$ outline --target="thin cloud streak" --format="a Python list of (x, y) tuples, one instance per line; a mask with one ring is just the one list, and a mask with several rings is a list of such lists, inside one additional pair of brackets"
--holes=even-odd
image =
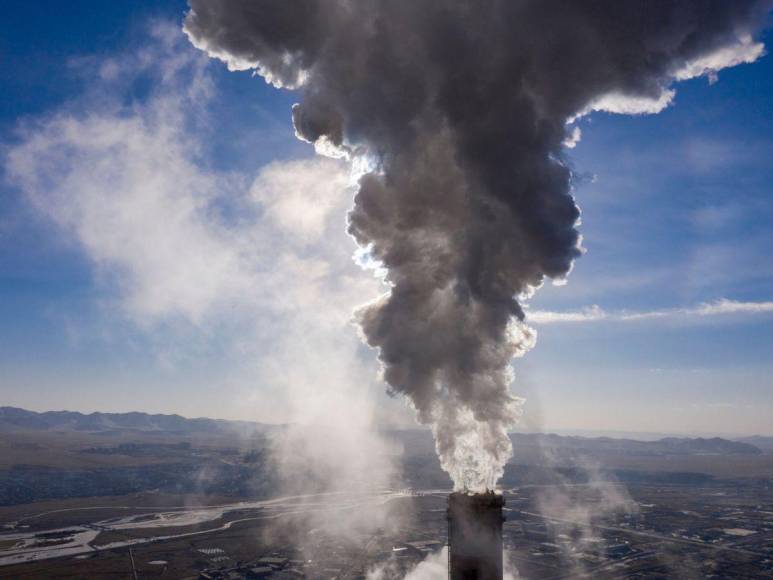
[(573, 311), (526, 311), (527, 321), (531, 323), (540, 325), (562, 323), (581, 323), (602, 321), (627, 322), (655, 319), (702, 319), (715, 316), (737, 314), (756, 314), (773, 313), (773, 301), (755, 302), (742, 302), (723, 298), (712, 302), (703, 303), (693, 307), (664, 309), (638, 312), (622, 311), (615, 311), (609, 312), (596, 305)]

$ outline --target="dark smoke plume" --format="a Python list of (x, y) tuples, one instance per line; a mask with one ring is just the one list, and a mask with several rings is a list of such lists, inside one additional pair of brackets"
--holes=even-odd
[(362, 171), (348, 230), (373, 261), (386, 269), (391, 292), (358, 311), (367, 344), (377, 348), (390, 389), (409, 397), (421, 422), (433, 427), (442, 464), (460, 489), (493, 488), (512, 450), (507, 432), (519, 415), (519, 400), (509, 394), (511, 359), (529, 349), (535, 335), (524, 323), (521, 302), (548, 278), (563, 281), (580, 253), (579, 212), (572, 196), (564, 148), (580, 135), (567, 123), (593, 110), (627, 113), (658, 112), (673, 98), (672, 82), (706, 74), (713, 80), (721, 68), (755, 60), (763, 51), (754, 37), (772, 7), (769, 0), (191, 0), (184, 28), (193, 44), (238, 70), (254, 69), (275, 86), (300, 89), (301, 101), (291, 112), (297, 135), (323, 153), (350, 158)]

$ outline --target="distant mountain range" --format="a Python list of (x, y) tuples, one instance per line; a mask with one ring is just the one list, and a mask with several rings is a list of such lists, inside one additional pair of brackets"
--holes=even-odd
[[(139, 412), (119, 413), (86, 413), (63, 411), (35, 412), (13, 407), (0, 407), (0, 432), (24, 430), (60, 432), (86, 432), (93, 433), (116, 432), (137, 432), (180, 435), (207, 433), (266, 433), (283, 428), (279, 426), (246, 421), (238, 421), (202, 418), (186, 418), (179, 415), (151, 414)], [(694, 455), (707, 454), (722, 455), (733, 454), (756, 455), (773, 450), (773, 437), (750, 437), (740, 440), (732, 440), (721, 438), (685, 438), (667, 437), (652, 441), (603, 437), (585, 437), (535, 433), (513, 433), (511, 437), (516, 451), (539, 448), (543, 451), (571, 453), (647, 455)], [(409, 454), (434, 454), (434, 444), (428, 430), (387, 431), (388, 436), (402, 444)]]
[[(764, 451), (749, 442), (731, 440), (720, 438), (680, 438), (668, 437), (653, 441), (642, 441), (630, 439), (618, 439), (606, 437), (585, 437), (535, 433), (512, 433), (510, 437), (514, 448), (514, 461), (518, 461), (525, 455), (538, 455), (551, 454), (558, 456), (605, 455), (640, 456), (711, 455), (760, 455)], [(390, 437), (401, 444), (409, 455), (417, 456), (434, 454), (434, 445), (430, 432), (415, 430), (389, 432)]]
[(722, 455), (734, 454), (755, 455), (761, 454), (762, 450), (756, 446), (747, 442), (730, 440), (718, 437), (710, 438), (684, 438), (668, 437), (653, 441), (642, 441), (630, 439), (618, 439), (606, 437), (587, 438), (583, 437), (570, 437), (551, 434), (518, 434), (511, 436), (515, 446), (537, 446), (545, 450), (565, 450), (569, 449), (579, 452), (601, 452), (610, 454), (645, 455), (699, 455), (703, 454)]
[(79, 412), (63, 411), (35, 412), (13, 407), (0, 407), (0, 432), (9, 431), (25, 430), (63, 432), (124, 432), (128, 431), (166, 433), (180, 435), (199, 433), (265, 432), (279, 427), (252, 422), (223, 420), (204, 418), (186, 418), (179, 415), (151, 414), (139, 412), (119, 413), (96, 413), (84, 414)]
[(762, 436), (756, 435), (754, 436), (746, 437), (738, 439), (739, 441), (750, 444), (766, 452), (773, 452), (773, 436)]

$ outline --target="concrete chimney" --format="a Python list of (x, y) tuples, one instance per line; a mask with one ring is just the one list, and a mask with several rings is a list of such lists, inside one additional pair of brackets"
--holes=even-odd
[(450, 495), (448, 500), (449, 580), (503, 580), (503, 553), (502, 532), (504, 499), (502, 495), (491, 492), (473, 494), (457, 492)]

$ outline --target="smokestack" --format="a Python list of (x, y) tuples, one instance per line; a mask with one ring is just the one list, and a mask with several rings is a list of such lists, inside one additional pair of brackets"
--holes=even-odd
[(503, 555), (502, 532), (504, 499), (502, 495), (488, 491), (483, 493), (454, 492), (449, 496), (447, 513), (448, 521), (449, 553), (449, 580), (503, 580)]

